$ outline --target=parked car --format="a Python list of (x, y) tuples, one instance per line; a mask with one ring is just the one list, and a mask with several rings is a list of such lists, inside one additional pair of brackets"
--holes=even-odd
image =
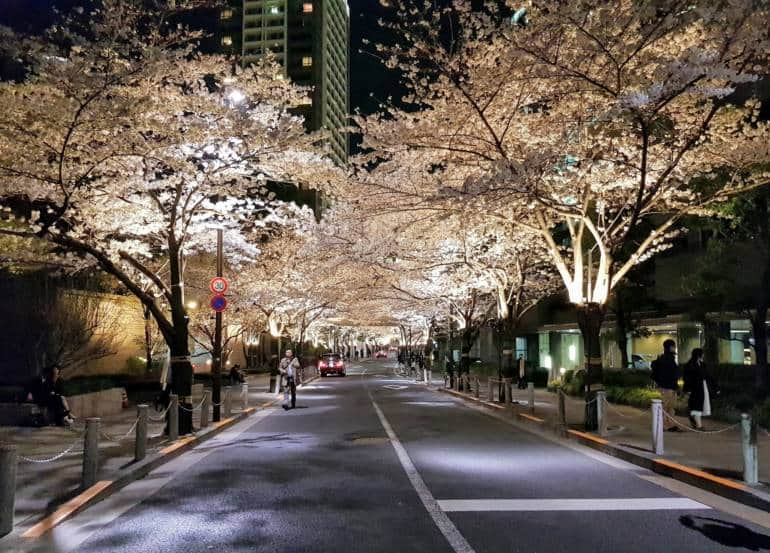
[(384, 350), (380, 350), (375, 353), (375, 358), (387, 358), (387, 352), (383, 351)]
[(346, 369), (344, 361), (341, 355), (336, 353), (329, 353), (323, 355), (318, 365), (319, 373), (322, 378), (331, 374), (335, 374), (341, 376), (346, 376)]

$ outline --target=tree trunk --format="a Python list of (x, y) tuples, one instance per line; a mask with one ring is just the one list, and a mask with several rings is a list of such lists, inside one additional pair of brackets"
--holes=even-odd
[(590, 303), (578, 306), (578, 323), (583, 337), (585, 361), (585, 397), (586, 401), (585, 414), (585, 424), (586, 430), (595, 430), (598, 426), (597, 410), (595, 401), (596, 395), (592, 388), (594, 384), (602, 384), (602, 365), (600, 332), (605, 313), (603, 304)]
[[(191, 410), (191, 392), (193, 380), (193, 372), (190, 358), (188, 325), (189, 321), (184, 304), (184, 294), (179, 249), (172, 238), (169, 242), (169, 272), (171, 287), (171, 300), (170, 304), (173, 329), (173, 336), (169, 346), (171, 359), (172, 381), (172, 391), (179, 396), (179, 403)], [(192, 432), (192, 420), (191, 413), (183, 409), (179, 412), (179, 434), (186, 434)], [(221, 374), (215, 360), (215, 379)], [(213, 397), (213, 401), (218, 402), (219, 398)]]
[(461, 353), (460, 366), (458, 376), (470, 373), (470, 352), (476, 340), (478, 333), (478, 329), (474, 329), (469, 323), (463, 331), (461, 335)]
[(628, 343), (627, 339), (628, 331), (628, 327), (627, 314), (620, 304), (620, 300), (618, 300), (618, 307), (616, 313), (616, 342), (620, 352), (621, 358), (621, 367), (625, 369), (630, 367), (631, 365), (628, 352)]
[(143, 304), (142, 306), (144, 322), (144, 341), (146, 360), (146, 376), (152, 373), (152, 358), (153, 354), (152, 333), (152, 317), (149, 309)]

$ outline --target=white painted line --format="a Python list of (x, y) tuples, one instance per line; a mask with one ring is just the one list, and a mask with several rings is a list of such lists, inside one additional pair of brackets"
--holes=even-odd
[(665, 510), (696, 510), (711, 509), (708, 506), (687, 498), (672, 497), (667, 498), (579, 499), (486, 499), (464, 500), (438, 500), (439, 507), (445, 512), (483, 512), (506, 511), (634, 511)]
[(370, 395), (372, 403), (380, 421), (386, 432), (402, 466), (406, 473), (411, 483), (434, 522), (447, 540), (456, 553), (476, 553), (442, 509), (438, 502), (430, 492), (400, 441), (380, 408)]

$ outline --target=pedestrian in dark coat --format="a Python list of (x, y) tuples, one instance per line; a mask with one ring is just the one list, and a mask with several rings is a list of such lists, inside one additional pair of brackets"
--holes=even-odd
[(708, 373), (704, 363), (704, 354), (702, 349), (697, 348), (692, 351), (691, 358), (684, 367), (683, 373), (684, 383), (684, 391), (689, 393), (688, 408), (690, 413), (689, 417), (691, 425), (697, 429), (702, 429), (702, 417), (707, 417), (711, 415), (711, 400), (718, 393), (715, 383)]

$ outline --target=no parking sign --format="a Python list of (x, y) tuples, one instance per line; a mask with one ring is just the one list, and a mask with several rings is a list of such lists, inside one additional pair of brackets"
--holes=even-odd
[(227, 301), (225, 297), (221, 295), (217, 295), (212, 297), (210, 303), (210, 307), (216, 312), (221, 312), (225, 310), (227, 306)]

